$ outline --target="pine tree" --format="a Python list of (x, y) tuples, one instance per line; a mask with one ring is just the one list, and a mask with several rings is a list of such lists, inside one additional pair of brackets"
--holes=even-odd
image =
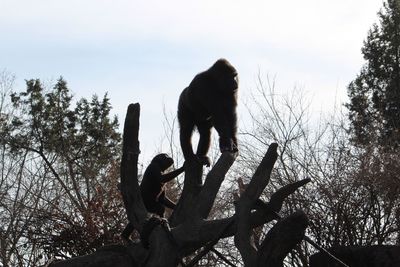
[[(15, 114), (10, 114), (10, 123), (4, 125), (3, 137), (0, 141), (16, 155), (24, 155), (31, 160), (35, 172), (44, 168), (46, 176), (40, 181), (45, 181), (43, 186), (40, 207), (35, 207), (37, 212), (26, 230), (26, 240), (39, 246), (49, 258), (53, 256), (61, 257), (82, 255), (91, 252), (105, 244), (119, 242), (119, 235), (125, 223), (124, 210), (116, 184), (119, 177), (119, 165), (121, 146), (121, 137), (118, 131), (119, 124), (117, 118), (111, 116), (111, 105), (106, 93), (102, 99), (94, 95), (91, 100), (83, 98), (76, 102), (64, 79), (60, 78), (51, 89), (45, 89), (39, 80), (28, 80), (26, 90), (11, 94), (11, 102), (16, 109)], [(35, 179), (28, 176), (26, 179)]]
[(377, 144), (387, 148), (392, 147), (397, 148), (400, 144), (400, 0), (387, 0), (384, 4), (382, 10), (378, 12), (379, 24), (374, 24), (370, 30), (363, 45), (362, 52), (366, 63), (362, 68), (356, 79), (351, 82), (348, 87), (348, 94), (351, 102), (346, 105), (349, 110), (349, 116), (351, 123), (351, 130), (355, 144), (363, 146), (370, 144)]

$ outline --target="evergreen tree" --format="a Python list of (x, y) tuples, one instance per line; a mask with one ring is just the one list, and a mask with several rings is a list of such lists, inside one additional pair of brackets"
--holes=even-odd
[(50, 90), (45, 90), (39, 80), (28, 80), (26, 91), (11, 94), (11, 102), (17, 110), (10, 119), (10, 123), (3, 125), (3, 141), (15, 155), (26, 153), (32, 159), (32, 163), (37, 170), (43, 169), (48, 177), (43, 187), (41, 198), (43, 203), (33, 219), (26, 234), (28, 240), (40, 246), (48, 257), (57, 257), (76, 256), (88, 253), (108, 243), (119, 241), (119, 235), (125, 223), (124, 211), (117, 187), (119, 176), (119, 165), (121, 146), (121, 137), (118, 131), (119, 124), (117, 118), (110, 115), (111, 105), (107, 94), (101, 99), (94, 95), (91, 100), (82, 99), (74, 103), (73, 97), (64, 79), (60, 78)]
[[(400, 219), (399, 196), (400, 188), (398, 182), (398, 174), (400, 170), (399, 150), (400, 146), (400, 0), (385, 0), (383, 7), (378, 14), (379, 20), (378, 24), (374, 24), (368, 33), (367, 37), (363, 44), (362, 53), (366, 62), (357, 77), (348, 85), (348, 93), (350, 101), (346, 106), (349, 110), (350, 128), (354, 144), (365, 149), (360, 156), (361, 164), (354, 174), (355, 180), (357, 184), (367, 188), (369, 193), (373, 195), (374, 209), (380, 210), (381, 218), (393, 218), (390, 220), (396, 223), (392, 226), (394, 235), (388, 235), (386, 242), (395, 242), (400, 245)], [(385, 207), (380, 209), (375, 207)]]
[(366, 62), (356, 79), (351, 82), (348, 87), (348, 94), (351, 102), (346, 105), (349, 110), (349, 116), (351, 123), (351, 129), (355, 144), (363, 146), (371, 143), (378, 144), (387, 148), (392, 147), (397, 148), (400, 144), (400, 0), (388, 0), (384, 3), (382, 11), (378, 12), (379, 24), (374, 24), (370, 30), (366, 39), (363, 44), (362, 53)]

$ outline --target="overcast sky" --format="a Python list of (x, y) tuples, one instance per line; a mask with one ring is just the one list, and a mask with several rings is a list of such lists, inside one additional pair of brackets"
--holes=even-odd
[(276, 75), (277, 91), (285, 91), (296, 85), (301, 87), (313, 97), (313, 109), (329, 110), (335, 100), (346, 101), (346, 86), (355, 77), (363, 63), (360, 49), (369, 29), (377, 19), (377, 13), (382, 5), (382, 0), (305, 0), (301, 1), (243, 0), (203, 0), (199, 1), (153, 0), (140, 1), (132, 0), (0, 0), (0, 69), (6, 69), (17, 76), (16, 90), (25, 88), (24, 79), (39, 78), (48, 83), (63, 75), (77, 98), (108, 93), (115, 112), (122, 125), (128, 103), (140, 102), (142, 108), (141, 117), (141, 151), (152, 156), (162, 134), (163, 104), (169, 112), (175, 112), (179, 94), (190, 82), (195, 74), (206, 69), (221, 57), (227, 58), (238, 70), (240, 77), (240, 97), (246, 98), (246, 93), (256, 87), (257, 73)]

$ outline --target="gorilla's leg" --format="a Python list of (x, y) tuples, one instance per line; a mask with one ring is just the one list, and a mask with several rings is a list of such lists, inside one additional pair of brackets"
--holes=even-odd
[(192, 135), (194, 128), (194, 121), (186, 116), (179, 116), (180, 126), (180, 142), (182, 150), (185, 160), (188, 160), (189, 158), (193, 158), (194, 155), (191, 141)]
[(232, 152), (238, 152), (236, 135), (237, 127), (237, 116), (236, 111), (233, 106), (231, 108), (227, 107), (223, 107), (216, 109), (213, 115), (213, 125), (219, 135), (219, 139), (220, 151), (223, 152), (227, 151)]
[(200, 136), (196, 153), (198, 157), (202, 164), (209, 166), (210, 166), (210, 161), (208, 157), (207, 158), (207, 154), (209, 150), (211, 138), (211, 131), (212, 125), (210, 120), (208, 120), (197, 124), (198, 131)]

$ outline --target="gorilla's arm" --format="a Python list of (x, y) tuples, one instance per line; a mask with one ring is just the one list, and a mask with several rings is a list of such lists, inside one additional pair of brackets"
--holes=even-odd
[(175, 170), (165, 174), (161, 175), (160, 180), (161, 183), (165, 183), (170, 181), (176, 177), (184, 171), (184, 166), (181, 167)]
[(237, 142), (236, 138), (237, 124), (237, 116), (235, 106), (233, 103), (224, 103), (221, 105), (214, 105), (212, 112), (213, 114), (212, 118), (214, 126), (219, 135), (220, 139), (220, 147), (221, 151), (237, 151)]

